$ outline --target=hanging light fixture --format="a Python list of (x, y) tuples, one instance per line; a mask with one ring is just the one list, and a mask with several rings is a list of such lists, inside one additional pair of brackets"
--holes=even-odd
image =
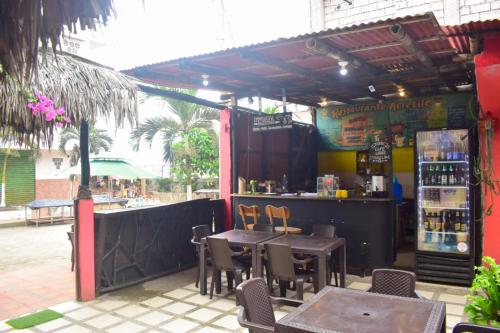
[(321, 102), (319, 102), (319, 105), (322, 107), (324, 107), (328, 105), (328, 101), (326, 97), (323, 97), (321, 100)]
[(209, 80), (208, 82), (209, 75), (207, 74), (202, 74), (202, 78), (203, 80), (202, 82), (203, 86), (208, 86), (209, 84)]
[(400, 88), (398, 91), (399, 96), (401, 97), (405, 97), (406, 95), (405, 89), (404, 88)]
[(339, 71), (341, 75), (347, 75), (348, 71), (347, 69), (348, 61), (339, 61), (338, 64), (340, 67), (340, 71)]

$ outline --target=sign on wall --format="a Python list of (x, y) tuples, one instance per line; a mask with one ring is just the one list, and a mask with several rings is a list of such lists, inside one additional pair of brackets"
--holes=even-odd
[(466, 127), (472, 119), (471, 106), (472, 94), (451, 94), (437, 96), (399, 100), (380, 103), (371, 103), (337, 106), (317, 109), (317, 127), (325, 150), (353, 150), (368, 149), (372, 142), (383, 141), (386, 136), (388, 123), (390, 127), (393, 147), (413, 147), (414, 134), (416, 129), (441, 128), (457, 128)]
[(385, 163), (390, 162), (392, 153), (392, 151), (390, 143), (380, 141), (378, 142), (372, 142), (369, 148), (369, 161), (372, 163)]
[(252, 129), (254, 132), (263, 131), (273, 130), (290, 129), (292, 128), (292, 115), (289, 111), (285, 113), (281, 113), (261, 115), (253, 115)]

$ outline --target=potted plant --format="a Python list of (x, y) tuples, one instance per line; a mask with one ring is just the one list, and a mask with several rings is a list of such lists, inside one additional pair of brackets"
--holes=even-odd
[(483, 259), (483, 265), (476, 268), (477, 273), (473, 281), (472, 286), (469, 290), (471, 294), (467, 295), (469, 302), (465, 307), (465, 310), (468, 315), (470, 320), (474, 323), (496, 327), (500, 327), (500, 265), (497, 264), (493, 258), (485, 256)]

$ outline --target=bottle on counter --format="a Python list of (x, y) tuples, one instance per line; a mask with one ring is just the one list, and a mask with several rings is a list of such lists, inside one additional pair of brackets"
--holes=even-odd
[(282, 189), (284, 193), (287, 193), (288, 191), (288, 179), (286, 174), (284, 174), (282, 178)]

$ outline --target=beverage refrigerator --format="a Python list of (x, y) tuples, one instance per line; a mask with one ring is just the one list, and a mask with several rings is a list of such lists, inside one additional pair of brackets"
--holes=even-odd
[(474, 149), (472, 137), (472, 132), (466, 129), (433, 130), (415, 131), (415, 158), (416, 222), (416, 263), (415, 267), (417, 278), (423, 280), (464, 285), (470, 285), (473, 275), (473, 269), (475, 261), (475, 240), (473, 186), (471, 182), (472, 174), (472, 158)]

